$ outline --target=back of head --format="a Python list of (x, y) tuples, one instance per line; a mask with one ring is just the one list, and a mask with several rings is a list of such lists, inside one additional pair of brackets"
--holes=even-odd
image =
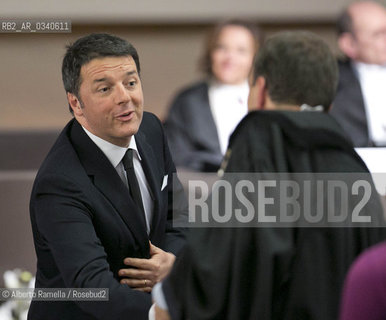
[[(62, 63), (62, 78), (65, 90), (68, 92), (73, 94), (79, 98), (79, 90), (82, 79), (80, 78), (81, 67), (95, 58), (131, 56), (136, 64), (138, 74), (140, 74), (140, 67), (139, 58), (136, 49), (129, 43), (125, 40), (113, 35), (101, 33), (103, 34), (91, 34), (79, 39), (71, 45), (67, 46), (67, 50)], [(69, 112), (72, 112), (71, 107)]]
[(334, 99), (338, 78), (338, 70), (336, 60), (326, 43), (318, 36), (310, 32), (300, 31), (286, 32), (281, 32), (267, 39), (264, 45), (260, 50), (255, 60), (254, 69), (254, 83), (259, 76), (265, 78), (267, 90), (272, 101), (277, 104), (287, 104), (299, 106), (305, 104), (313, 107), (319, 105), (323, 106), (326, 112)]

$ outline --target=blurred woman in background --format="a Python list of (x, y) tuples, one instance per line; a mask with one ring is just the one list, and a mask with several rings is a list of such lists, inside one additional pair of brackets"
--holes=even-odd
[(173, 101), (165, 125), (166, 131), (173, 158), (176, 166), (195, 171), (208, 172), (216, 171), (219, 167), (227, 147), (229, 137), (239, 122), (247, 114), (247, 100), (249, 88), (247, 79), (252, 65), (254, 55), (262, 41), (261, 32), (254, 24), (240, 20), (228, 20), (216, 26), (209, 37), (201, 63), (201, 68), (206, 74), (206, 79), (188, 87), (179, 92)]

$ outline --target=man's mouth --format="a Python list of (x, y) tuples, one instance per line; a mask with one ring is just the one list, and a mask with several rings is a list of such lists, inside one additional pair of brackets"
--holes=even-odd
[(134, 111), (129, 111), (124, 113), (123, 113), (117, 116), (118, 119), (122, 121), (127, 121), (131, 120), (134, 115)]

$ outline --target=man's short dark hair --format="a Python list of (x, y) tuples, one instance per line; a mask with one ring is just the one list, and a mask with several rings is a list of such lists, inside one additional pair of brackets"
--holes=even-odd
[(220, 34), (225, 27), (232, 26), (242, 27), (243, 28), (250, 32), (254, 40), (255, 51), (257, 51), (259, 47), (262, 43), (264, 37), (262, 32), (258, 26), (254, 23), (246, 20), (236, 19), (229, 19), (221, 22), (214, 26), (211, 32), (209, 33), (204, 51), (204, 52), (199, 62), (199, 66), (200, 70), (204, 72), (208, 76), (212, 76), (212, 60), (211, 56), (216, 47)]
[(329, 108), (334, 98), (338, 79), (338, 73), (337, 62), (326, 43), (319, 37), (311, 32), (299, 31), (294, 31), (290, 32), (281, 32), (269, 38), (259, 52), (255, 59), (253, 74), (255, 83), (258, 76), (265, 77), (268, 93), (273, 102), (281, 104), (289, 104), (298, 105), (307, 104), (311, 106), (323, 105), (325, 112)]
[[(73, 94), (79, 98), (79, 90), (82, 80), (80, 76), (81, 67), (96, 58), (131, 56), (136, 64), (138, 75), (140, 75), (140, 66), (138, 54), (134, 46), (125, 40), (113, 35), (101, 33), (103, 34), (91, 34), (81, 38), (67, 47), (66, 53), (63, 59), (62, 68), (62, 79), (66, 92)], [(72, 110), (70, 106), (70, 111), (72, 114)]]
[(340, 15), (337, 20), (336, 25), (338, 36), (342, 35), (342, 34), (347, 32), (348, 33), (354, 34), (352, 17), (351, 16), (347, 7)]

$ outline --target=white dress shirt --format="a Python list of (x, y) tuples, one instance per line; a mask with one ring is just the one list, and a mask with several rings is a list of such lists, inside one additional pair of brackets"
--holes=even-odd
[(247, 81), (239, 85), (233, 85), (219, 84), (218, 82), (212, 81), (209, 85), (208, 95), (212, 114), (216, 125), (222, 154), (226, 152), (228, 145), (229, 138), (239, 122), (248, 112), (248, 102), (249, 86)]
[(162, 282), (158, 282), (153, 288), (151, 294), (152, 294), (153, 304), (150, 309), (148, 315), (148, 319), (151, 320), (155, 320), (155, 305), (157, 304), (159, 308), (164, 309), (162, 310), (169, 311), (168, 307), (163, 291), (162, 286)]
[(134, 169), (140, 189), (145, 213), (145, 217), (147, 233), (149, 234), (153, 215), (154, 204), (149, 185), (142, 167), (141, 162), (142, 160), (137, 147), (135, 137), (132, 135), (129, 146), (126, 148), (115, 145), (93, 134), (83, 127), (82, 127), (86, 133), (90, 138), (101, 150), (109, 160), (124, 183), (129, 187), (127, 177), (122, 163), (122, 159), (128, 149), (133, 149), (133, 161)]
[(355, 67), (357, 71), (359, 80), (361, 87), (364, 100), (366, 114), (370, 137), (376, 146), (386, 146), (386, 66), (374, 65), (360, 63), (355, 63)]

